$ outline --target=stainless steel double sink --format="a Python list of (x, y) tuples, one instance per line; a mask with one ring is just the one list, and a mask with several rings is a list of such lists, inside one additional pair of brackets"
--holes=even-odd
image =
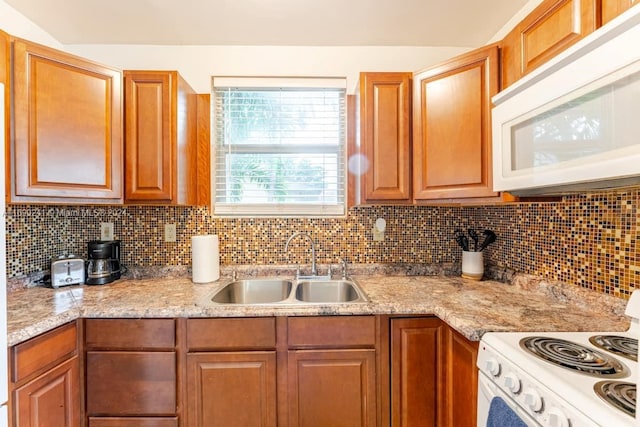
[(300, 279), (290, 280), (275, 278), (258, 278), (254, 279), (236, 280), (227, 284), (209, 297), (207, 303), (223, 305), (253, 305), (258, 304), (291, 305), (342, 303), (361, 303), (368, 302), (368, 298), (357, 283), (350, 279)]

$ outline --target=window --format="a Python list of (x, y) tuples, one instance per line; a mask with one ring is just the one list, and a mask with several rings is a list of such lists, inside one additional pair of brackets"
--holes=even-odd
[(335, 216), (345, 214), (345, 79), (217, 78), (213, 80), (213, 130), (215, 167), (213, 189), (214, 213), (218, 215)]

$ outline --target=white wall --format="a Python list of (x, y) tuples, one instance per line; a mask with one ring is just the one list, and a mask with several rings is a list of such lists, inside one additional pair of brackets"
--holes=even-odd
[(501, 40), (522, 20), (536, 7), (541, 4), (543, 0), (529, 0), (522, 9), (515, 14), (486, 44), (497, 42)]
[[(210, 78), (214, 75), (244, 76), (248, 75), (271, 76), (336, 76), (347, 77), (349, 91), (354, 92), (359, 71), (417, 71), (467, 51), (472, 47), (367, 47), (363, 46), (339, 47), (261, 46), (162, 46), (138, 45), (63, 45), (27, 18), (8, 5), (4, 0), (0, 0), (0, 28), (10, 34), (73, 53), (120, 69), (155, 69), (178, 70), (198, 93), (210, 92)], [(543, 0), (530, 0), (489, 42), (498, 41)]]
[(63, 49), (63, 45), (30, 20), (7, 4), (4, 0), (0, 0), (0, 29), (14, 36), (18, 37), (59, 49)]
[(416, 71), (469, 50), (464, 47), (310, 47), (290, 46), (161, 46), (139, 45), (66, 45), (67, 49), (75, 54), (123, 69), (155, 69), (178, 70), (198, 93), (209, 93), (211, 76), (332, 76), (347, 77), (349, 92), (354, 91), (359, 71)]

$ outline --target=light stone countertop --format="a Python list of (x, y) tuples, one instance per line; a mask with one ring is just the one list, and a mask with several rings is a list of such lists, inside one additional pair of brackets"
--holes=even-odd
[(188, 278), (123, 279), (104, 286), (75, 286), (57, 289), (34, 287), (8, 293), (8, 345), (14, 345), (79, 317), (91, 318), (207, 317), (386, 314), (434, 314), (471, 340), (478, 340), (486, 331), (625, 331), (629, 326), (629, 319), (624, 316), (625, 300), (582, 289), (575, 286), (547, 282), (532, 276), (519, 276), (512, 279), (510, 284), (489, 280), (477, 282), (457, 277), (435, 276), (407, 276), (369, 275), (355, 277), (371, 302), (358, 304), (268, 305), (200, 305), (201, 301), (227, 283), (228, 279), (206, 284), (195, 284)]

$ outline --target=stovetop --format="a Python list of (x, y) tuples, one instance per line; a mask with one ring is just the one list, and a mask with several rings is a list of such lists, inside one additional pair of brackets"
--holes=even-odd
[[(568, 340), (555, 337), (531, 336), (520, 340), (520, 346), (527, 352), (539, 358), (552, 364), (581, 374), (604, 378), (624, 378), (629, 376), (629, 371), (613, 356), (584, 345)], [(589, 337), (590, 342), (593, 337)], [(637, 350), (635, 356), (637, 360)]]
[[(525, 332), (521, 333), (487, 333), (482, 337), (478, 362), (479, 369), (524, 405), (526, 388), (535, 389), (547, 406), (560, 406), (572, 421), (571, 425), (632, 426), (635, 419), (630, 403), (635, 397), (638, 374), (637, 349), (637, 338), (634, 334), (614, 332), (569, 332), (537, 333)], [(635, 359), (621, 357), (617, 352), (598, 348), (590, 341), (593, 336), (609, 335), (620, 337), (615, 341), (624, 342), (626, 347), (635, 345)], [(530, 414), (544, 425), (547, 416), (544, 405), (541, 409)], [(522, 385), (518, 393), (509, 392), (509, 387), (513, 382), (515, 377)], [(615, 404), (610, 401), (617, 392), (622, 394), (622, 403)], [(556, 363), (548, 360), (548, 353), (558, 355)], [(496, 364), (500, 366), (498, 375), (491, 371)], [(570, 367), (577, 360), (578, 368)], [(600, 382), (615, 382), (606, 386)], [(600, 394), (595, 390), (601, 388)]]

